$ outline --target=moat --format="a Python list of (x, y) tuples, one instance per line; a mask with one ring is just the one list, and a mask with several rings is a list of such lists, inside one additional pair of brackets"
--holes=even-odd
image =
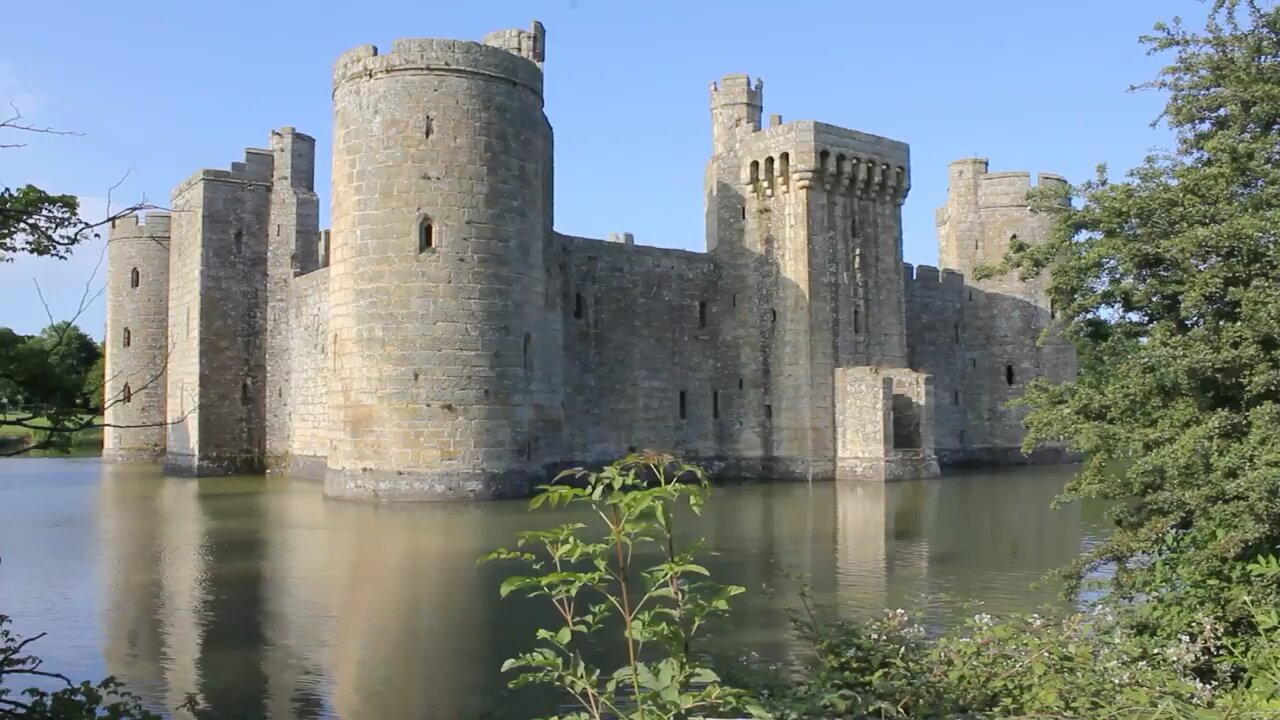
[[(221, 718), (517, 718), (534, 716), (543, 698), (511, 695), (497, 672), (503, 659), (529, 646), (541, 607), (497, 597), (502, 567), (475, 564), (479, 555), (511, 541), (518, 530), (558, 520), (552, 513), (528, 514), (525, 501), (379, 505), (326, 500), (318, 483), (278, 478), (167, 479), (146, 466), (106, 465), (95, 458), (0, 461), (0, 607), (23, 633), (49, 632), (36, 647), (48, 667), (84, 679), (115, 673), (158, 709), (173, 708), (193, 691)], [(719, 631), (718, 648), (781, 658), (792, 645), (783, 608), (795, 605), (796, 577), (808, 579), (818, 597), (850, 615), (874, 613), (885, 607), (918, 607), (925, 595), (937, 623), (975, 612), (1029, 611), (1058, 602), (1056, 586), (1030, 587), (1046, 571), (1065, 563), (1106, 532), (1101, 506), (1088, 504), (1050, 510), (1050, 502), (1074, 469), (1051, 466), (883, 485), (855, 483), (780, 483), (718, 487), (703, 519), (687, 530), (705, 537), (713, 554), (706, 563), (719, 580), (747, 586), (732, 627)]]

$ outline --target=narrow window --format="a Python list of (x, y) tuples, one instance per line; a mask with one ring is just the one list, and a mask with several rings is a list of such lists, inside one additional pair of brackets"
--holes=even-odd
[(953, 338), (955, 343), (960, 343), (960, 328), (958, 323), (953, 324)]
[(236, 230), (233, 236), (233, 252), (236, 254), (241, 254), (243, 250), (243, 232), (240, 230)]
[(960, 394), (959, 390), (953, 390), (953, 405), (959, 406), (960, 402)]
[(528, 440), (525, 445), (524, 452), (525, 459), (532, 459), (533, 453), (533, 449), (532, 440)]
[(777, 313), (776, 309), (772, 309), (770, 310), (771, 316), (771, 323), (776, 323), (777, 317)]
[(531, 336), (529, 333), (525, 333), (523, 339), (523, 370), (528, 371), (532, 370), (531, 349)]
[(861, 333), (861, 326), (860, 309), (855, 307), (853, 311), (853, 317), (854, 333), (856, 334)]
[(578, 292), (575, 296), (575, 304), (573, 317), (576, 319), (582, 319), (585, 314), (585, 300), (583, 295)]
[(741, 390), (744, 388), (744, 382), (743, 378), (740, 377), (738, 380), (738, 389)]
[(1005, 378), (1008, 385), (1010, 386), (1014, 385), (1015, 381), (1015, 377), (1014, 368), (1012, 364), (1006, 364), (1005, 369)]
[(122, 346), (126, 348), (131, 347), (131, 330), (127, 327), (123, 329)]
[(968, 293), (968, 299), (971, 303), (973, 301), (974, 297), (972, 290), (971, 289)]
[(687, 419), (687, 412), (686, 391), (682, 390), (678, 393), (679, 417), (681, 419)]
[(744, 204), (741, 209), (741, 213), (742, 219), (746, 220), (746, 208)]
[(698, 302), (698, 313), (699, 327), (704, 329), (707, 325), (707, 305), (705, 301)]
[(435, 246), (434, 229), (430, 219), (424, 218), (420, 220), (418, 231), (418, 248), (420, 253), (433, 249)]
[(250, 405), (251, 399), (250, 384), (248, 380), (242, 381), (240, 404), (246, 407)]
[(857, 238), (859, 230), (858, 226), (857, 215), (852, 215), (850, 222), (850, 229), (852, 238)]
[(123, 388), (122, 393), (122, 401), (127, 404), (131, 402), (133, 393), (130, 385), (126, 383)]
[(737, 297), (736, 293), (731, 295), (731, 303), (732, 307), (736, 307), (736, 301)]
[(971, 368), (976, 368), (976, 356), (975, 358), (971, 358)]
[(965, 432), (962, 428), (958, 434), (958, 440), (960, 445), (963, 445), (965, 441)]
[(134, 267), (131, 271), (130, 276), (130, 287), (135, 288), (139, 287), (140, 283), (140, 273), (138, 268)]
[(765, 419), (772, 419), (772, 404), (765, 404)]
[(719, 408), (719, 395), (718, 390), (712, 392), (712, 411), (713, 419), (719, 419), (720, 415)]

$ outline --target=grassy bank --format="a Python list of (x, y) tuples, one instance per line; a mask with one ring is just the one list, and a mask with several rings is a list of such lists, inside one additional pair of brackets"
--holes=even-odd
[[(40, 440), (44, 435), (44, 431), (2, 424), (4, 420), (24, 416), (18, 413), (0, 413), (0, 452), (9, 452)], [(93, 455), (101, 452), (103, 437), (102, 428), (92, 428), (71, 434), (68, 452), (74, 455)], [(38, 456), (63, 455), (62, 450), (48, 450), (34, 451), (23, 455)], [(41, 419), (30, 423), (44, 428), (48, 423)], [(90, 420), (96, 416), (86, 414), (79, 416), (82, 420)]]

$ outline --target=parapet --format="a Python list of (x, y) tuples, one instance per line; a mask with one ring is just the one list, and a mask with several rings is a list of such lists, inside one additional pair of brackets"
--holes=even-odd
[(525, 55), (505, 47), (476, 42), (446, 39), (416, 39), (404, 38), (395, 40), (389, 53), (381, 54), (375, 45), (362, 45), (342, 54), (335, 63), (334, 76), (334, 90), (346, 83), (366, 81), (399, 72), (451, 75), (471, 75), (506, 80), (528, 88), (541, 96), (543, 87), (542, 65)]
[(197, 171), (175, 187), (171, 195), (176, 198), (201, 181), (214, 181), (235, 182), (270, 186), (274, 163), (271, 151), (259, 148), (246, 148), (244, 155), (244, 161), (232, 162), (230, 170), (214, 169), (202, 169)]
[(620, 232), (616, 233), (609, 233), (606, 239), (607, 242), (616, 243), (631, 246), (635, 246), (635, 238), (633, 233), (627, 232)]
[(500, 48), (514, 54), (532, 61), (541, 67), (545, 59), (545, 28), (541, 23), (534, 20), (529, 31), (514, 29), (507, 29), (495, 31), (488, 34), (482, 39), (482, 44)]
[(953, 297), (958, 301), (964, 286), (964, 275), (956, 270), (948, 269), (941, 269), (928, 265), (913, 266), (909, 263), (903, 263), (903, 272), (904, 284), (908, 293), (913, 294), (928, 294), (941, 295), (945, 297)]
[(133, 213), (116, 218), (110, 222), (108, 241), (128, 239), (144, 239), (169, 238), (171, 226), (171, 216), (169, 212), (154, 210), (148, 212), (144, 215)]
[(711, 83), (711, 106), (741, 104), (750, 105), (759, 108), (763, 108), (763, 79), (757, 78), (753, 87), (749, 74), (730, 74), (722, 77), (720, 81)]
[[(1024, 207), (1028, 206), (1027, 195), (1034, 187), (1057, 187), (1065, 189), (1070, 185), (1061, 175), (1039, 172), (1033, 185), (1031, 173), (1024, 171), (1002, 172), (989, 172), (989, 161), (985, 158), (966, 158), (949, 163), (949, 173), (953, 189), (957, 183), (973, 181), (976, 185), (978, 207), (983, 208)], [(939, 209), (936, 220), (939, 225), (947, 220), (944, 209)]]

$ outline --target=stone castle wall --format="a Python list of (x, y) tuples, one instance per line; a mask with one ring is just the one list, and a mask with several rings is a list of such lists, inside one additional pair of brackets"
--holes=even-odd
[[(203, 170), (175, 189), (168, 271), (167, 465), (176, 473), (223, 474), (266, 469), (324, 479), (328, 496), (382, 501), (517, 496), (564, 464), (605, 462), (636, 448), (675, 451), (726, 475), (821, 479), (857, 477), (880, 480), (938, 474), (938, 462), (1020, 461), (1021, 417), (1005, 406), (1033, 376), (1073, 377), (1075, 357), (1061, 341), (1037, 342), (1053, 319), (1042, 284), (964, 279), (1005, 250), (1013, 233), (1034, 242), (1051, 232), (1052, 217), (1031, 214), (1022, 199), (1031, 183), (1025, 174), (988, 173), (985, 160), (953, 163), (948, 203), (938, 214), (941, 270), (902, 264), (902, 207), (911, 186), (907, 144), (812, 121), (762, 123), (763, 84), (735, 74), (711, 86), (712, 156), (706, 171), (707, 253), (638, 246), (627, 232), (600, 241), (553, 232), (553, 136), (542, 98), (545, 33), (537, 22), (529, 29), (492, 32), (482, 43), (427, 39), (397, 40), (388, 53), (366, 45), (344, 54), (335, 65), (332, 229), (320, 231), (314, 182), (315, 140), (288, 127), (272, 132), (270, 150), (251, 149), (230, 171)], [(114, 293), (108, 330), (144, 315), (128, 294)], [(131, 244), (112, 244), (114, 264), (135, 262)]]

